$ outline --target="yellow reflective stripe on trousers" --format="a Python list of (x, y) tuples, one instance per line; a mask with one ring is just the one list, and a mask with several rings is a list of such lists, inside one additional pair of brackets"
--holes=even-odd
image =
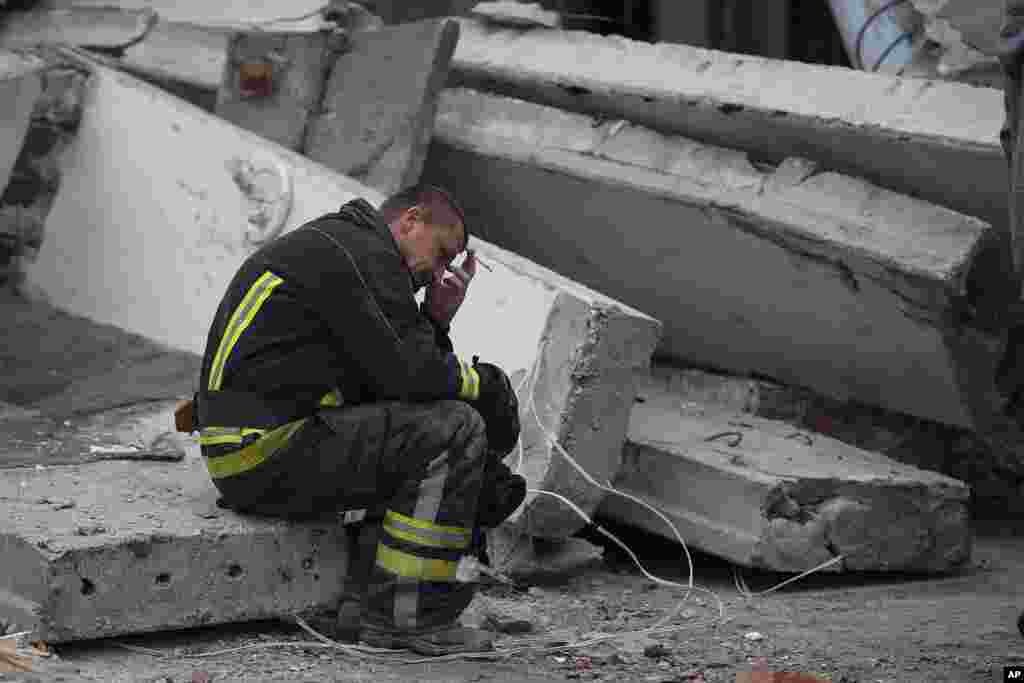
[(209, 377), (208, 390), (213, 391), (220, 389), (227, 360), (234, 346), (244, 331), (252, 322), (261, 307), (273, 290), (284, 281), (268, 270), (256, 280), (233, 313), (223, 335), (219, 346), (212, 363)]
[(274, 454), (304, 423), (306, 417), (277, 428), (268, 432), (258, 440), (237, 451), (223, 455), (206, 458), (207, 468), (212, 478), (222, 478), (239, 474), (252, 469), (261, 464)]
[(434, 524), (430, 522), (403, 515), (389, 510), (385, 516), (383, 528), (390, 535), (401, 540), (420, 545), (431, 547), (454, 549), (464, 549), (469, 547), (472, 537), (472, 532), (468, 529), (462, 527), (444, 526)]
[(376, 565), (396, 575), (413, 579), (436, 581), (455, 581), (458, 563), (446, 560), (423, 558), (409, 554), (382, 544), (377, 545)]

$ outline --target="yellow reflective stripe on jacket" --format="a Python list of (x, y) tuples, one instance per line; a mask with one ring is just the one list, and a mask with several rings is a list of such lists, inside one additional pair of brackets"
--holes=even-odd
[(469, 547), (472, 539), (472, 532), (468, 529), (461, 527), (453, 527), (437, 525), (427, 521), (406, 516), (396, 512), (388, 511), (385, 516), (383, 528), (389, 534), (394, 537), (412, 543), (432, 547), (454, 549), (464, 549)]
[(453, 561), (423, 558), (412, 555), (379, 543), (377, 547), (376, 565), (398, 576), (415, 579), (435, 581), (455, 581), (458, 563)]
[(340, 407), (343, 403), (339, 389), (335, 389), (327, 393), (321, 400), (319, 404), (322, 407)]
[(459, 397), (471, 401), (475, 400), (479, 398), (479, 374), (472, 366), (461, 359), (457, 359), (459, 364), (460, 372), (460, 382)]
[[(239, 474), (252, 469), (261, 464), (274, 454), (304, 423), (307, 418), (303, 418), (267, 432), (258, 440), (239, 450), (223, 455), (206, 458), (207, 468), (212, 478), (222, 478)], [(261, 430), (247, 430), (252, 432)]]
[(246, 328), (251, 324), (257, 313), (274, 289), (284, 281), (268, 270), (256, 280), (233, 313), (222, 337), (220, 344), (212, 362), (208, 384), (208, 390), (215, 391), (220, 389), (227, 360), (234, 346)]

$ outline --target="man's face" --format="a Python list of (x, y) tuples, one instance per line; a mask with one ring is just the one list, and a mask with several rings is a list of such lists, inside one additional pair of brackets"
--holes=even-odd
[(462, 250), (464, 227), (460, 224), (454, 227), (425, 221), (425, 214), (420, 207), (414, 206), (404, 211), (399, 220), (399, 248), (412, 274), (416, 289), (429, 285), (435, 276), (440, 277), (446, 268)]

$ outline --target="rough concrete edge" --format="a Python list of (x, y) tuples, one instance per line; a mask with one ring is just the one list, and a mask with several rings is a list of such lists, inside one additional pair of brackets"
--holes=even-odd
[(842, 556), (835, 568), (844, 571), (919, 571), (941, 573), (958, 569), (971, 560), (972, 536), (968, 506), (969, 490), (966, 485), (899, 486), (887, 487), (879, 482), (862, 483), (820, 480), (786, 481), (769, 492), (762, 510), (763, 536), (752, 556), (752, 565), (783, 571), (804, 571), (826, 561)]
[[(44, 93), (44, 66), (41, 64), (33, 68), (27, 68), (8, 80), (14, 81), (17, 92), (15, 96), (15, 119), (4, 122), (6, 130), (5, 135), (12, 134), (23, 143), (31, 125), (32, 119), (36, 104)], [(0, 195), (4, 191), (8, 184), (18, 158), (18, 151), (8, 160), (0, 158)]]
[[(557, 430), (551, 429), (560, 446), (583, 466), (575, 454), (586, 451), (586, 461), (603, 463), (602, 471), (584, 468), (600, 485), (616, 477), (622, 462), (622, 447), (626, 440), (630, 412), (636, 392), (635, 370), (648, 364), (661, 333), (661, 324), (649, 318), (635, 318), (616, 306), (594, 305), (579, 306), (572, 296), (559, 293), (542, 338), (546, 340), (555, 329), (560, 317), (574, 317), (586, 323), (586, 334), (567, 355), (567, 363), (558, 363), (547, 350), (538, 361), (537, 371), (543, 380), (545, 375), (556, 375), (551, 381), (561, 394), (556, 404), (562, 406)], [(546, 474), (538, 487), (562, 494), (590, 516), (605, 496), (605, 491), (592, 485), (553, 445), (545, 445), (549, 462)], [(521, 520), (522, 529), (530, 535), (553, 538), (570, 536), (587, 523), (562, 502), (547, 495), (538, 495), (526, 503)], [(523, 416), (532, 434), (535, 421), (531, 412)], [(547, 416), (538, 408), (542, 421)]]
[[(695, 183), (682, 181), (680, 177), (654, 168), (643, 168), (578, 150), (544, 145), (486, 133), (470, 126), (468, 130), (446, 125), (442, 117), (436, 129), (435, 138), (441, 144), (471, 154), (500, 157), (509, 162), (641, 192), (657, 199), (692, 205), (702, 209), (725, 212), (735, 216), (741, 227), (760, 239), (765, 239), (813, 259), (839, 260), (854, 272), (873, 280), (919, 308), (945, 308), (948, 298), (966, 267), (965, 259), (953, 262), (947, 269), (935, 272), (923, 271), (912, 264), (899, 264), (887, 253), (853, 244), (838, 244), (801, 226), (814, 224), (822, 214), (797, 207), (781, 198), (743, 188), (709, 191), (704, 195), (689, 191), (698, 187)], [(938, 209), (960, 219), (978, 233), (978, 238), (991, 228), (981, 220), (932, 203), (907, 197), (912, 201)], [(784, 213), (795, 208), (806, 214), (807, 221), (786, 220)], [(835, 214), (834, 219), (847, 225), (860, 223), (858, 218)], [(973, 252), (973, 243), (963, 250), (965, 256)], [(866, 181), (852, 176), (851, 180), (871, 185)], [(543, 105), (533, 105), (543, 109), (552, 109)], [(773, 176), (766, 173), (765, 183)], [(743, 220), (749, 215), (756, 220)], [(923, 317), (934, 317), (922, 312)]]
[(420, 178), (431, 140), (434, 134), (439, 99), (450, 75), (452, 58), (457, 48), (461, 27), (458, 22), (447, 18), (442, 18), (437, 50), (435, 50), (431, 72), (424, 89), (424, 94), (420, 109), (421, 116), (414, 122), (413, 138), (410, 149), (410, 155), (405, 172), (398, 187), (405, 187), (416, 183)]
[[(590, 79), (567, 73), (554, 77), (544, 73), (534, 74), (484, 59), (465, 59), (457, 55), (449, 87), (467, 86), (559, 107), (567, 110), (629, 120), (669, 132), (691, 135), (712, 143), (745, 146), (776, 162), (792, 151), (791, 143), (799, 147), (798, 154), (827, 158), (836, 170), (866, 177), (870, 180), (994, 222), (1001, 220), (1005, 212), (1005, 195), (999, 182), (986, 182), (982, 177), (966, 184), (956, 177), (898, 173), (890, 163), (876, 163), (855, 147), (848, 149), (852, 139), (870, 140), (872, 145), (904, 148), (920, 167), (951, 168), (949, 158), (968, 158), (975, 174), (997, 180), (1004, 172), (1005, 163), (996, 135), (956, 136), (955, 132), (927, 134), (909, 132), (885, 123), (847, 121), (840, 116), (818, 116), (785, 110), (784, 105), (758, 107), (729, 97), (729, 92), (706, 93), (707, 88), (696, 88), (692, 95), (655, 93), (619, 85), (604, 87)], [(893, 79), (892, 91), (908, 80), (871, 73), (869, 76)], [(659, 44), (657, 48), (684, 47)], [(621, 51), (621, 47), (612, 46), (608, 49)]]

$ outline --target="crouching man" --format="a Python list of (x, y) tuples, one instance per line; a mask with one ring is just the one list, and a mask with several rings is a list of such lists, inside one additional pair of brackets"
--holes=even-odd
[[(339, 628), (353, 624), (366, 644), (433, 655), (489, 650), (493, 644), (483, 631), (458, 626), (458, 616), (472, 599), (476, 585), (456, 580), (456, 567), (484, 528), (499, 525), (524, 500), (526, 483), (500, 460), (514, 448), (519, 436), (518, 403), (506, 373), (494, 365), (456, 357), (447, 331), (477, 269), (463, 212), (447, 192), (432, 186), (415, 186), (392, 196), (377, 210), (360, 198), (263, 246), (243, 263), (222, 299), (207, 340), (195, 413), (203, 455), (223, 505), (241, 512), (297, 519), (320, 518), (359, 508), (369, 511), (358, 552), (350, 563), (347, 601), (342, 601)], [(414, 293), (426, 286), (424, 305), (417, 306)], [(462, 269), (450, 265), (462, 252), (468, 252)]]

